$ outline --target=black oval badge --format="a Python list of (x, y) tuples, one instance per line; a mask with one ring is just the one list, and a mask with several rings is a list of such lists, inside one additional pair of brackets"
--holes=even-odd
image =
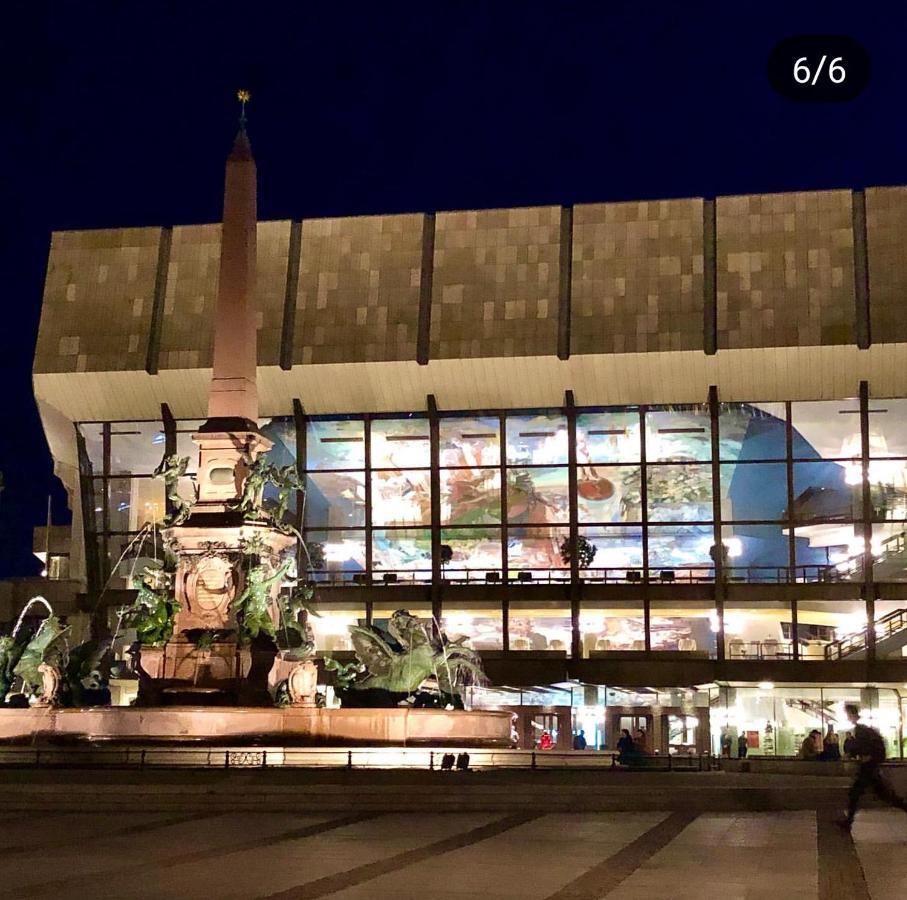
[(799, 35), (783, 39), (772, 51), (769, 57), (767, 69), (769, 81), (776, 92), (788, 99), (804, 102), (831, 102), (852, 100), (864, 90), (870, 78), (870, 58), (867, 50), (853, 38), (840, 35)]

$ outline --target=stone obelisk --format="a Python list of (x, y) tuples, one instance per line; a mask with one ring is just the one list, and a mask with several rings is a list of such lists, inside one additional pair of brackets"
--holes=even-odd
[[(164, 537), (177, 558), (174, 589), (179, 608), (174, 620), (173, 636), (163, 647), (143, 649), (141, 665), (155, 683), (157, 692), (230, 691), (242, 698), (253, 660), (252, 651), (239, 640), (239, 624), (232, 603), (243, 590), (253, 545), (256, 563), (275, 571), (281, 554), (296, 541), (277, 529), (264, 516), (240, 507), (249, 470), (258, 455), (273, 446), (258, 430), (258, 399), (256, 382), (257, 336), (255, 303), (257, 204), (256, 167), (245, 125), (246, 91), (238, 94), (244, 108), (238, 133), (226, 163), (222, 241), (214, 329), (213, 372), (208, 401), (208, 419), (192, 438), (199, 448), (196, 500), (185, 522), (164, 530)], [(252, 506), (260, 508), (261, 495)]]

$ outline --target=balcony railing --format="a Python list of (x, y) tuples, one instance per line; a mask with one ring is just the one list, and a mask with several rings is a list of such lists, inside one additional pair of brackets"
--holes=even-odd
[[(846, 636), (829, 644), (825, 649), (825, 658), (831, 660), (841, 659), (849, 655), (866, 650), (868, 643), (868, 628), (855, 634)], [(875, 624), (875, 636), (877, 644), (907, 629), (907, 609), (898, 609), (877, 620)]]
[[(715, 579), (714, 569), (709, 566), (683, 567), (656, 567), (645, 570), (640, 567), (599, 567), (580, 570), (580, 579), (586, 584), (640, 584), (646, 581), (651, 584), (690, 584), (713, 583)], [(442, 571), (443, 583), (461, 585), (511, 585), (560, 584), (570, 580), (570, 569), (536, 568), (510, 569), (505, 580), (501, 569), (471, 568), (458, 568), (447, 566)], [(728, 583), (823, 583), (843, 580), (834, 565), (805, 565), (796, 567), (766, 566), (726, 567), (725, 578)], [(432, 581), (432, 568), (398, 570), (376, 570), (371, 573), (324, 570), (313, 571), (312, 578), (316, 583), (329, 586), (392, 586), (426, 584)]]

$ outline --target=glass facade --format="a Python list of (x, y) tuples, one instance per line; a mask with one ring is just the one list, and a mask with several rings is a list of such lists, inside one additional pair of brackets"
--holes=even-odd
[[(907, 581), (907, 400), (871, 399), (863, 417), (857, 399), (836, 401), (490, 412), (356, 416), (276, 417), (261, 424), (276, 464), (297, 466), (306, 486), (303, 509), (290, 509), (306, 538), (315, 579), (323, 583), (430, 583), (434, 571), (447, 583), (564, 583), (571, 578), (570, 535), (580, 537), (577, 573), (585, 583), (713, 583), (719, 558), (728, 583), (863, 581), (865, 534), (870, 534), (876, 581)], [(201, 421), (81, 423), (95, 502), (93, 526), (111, 584), (128, 584), (136, 555), (151, 558), (162, 553), (157, 528), (167, 513), (163, 485), (151, 475), (166, 452), (189, 456), (190, 466), (179, 492), (191, 500), (197, 455), (191, 436)], [(853, 636), (866, 632), (865, 608), (859, 600), (778, 608), (766, 603), (724, 607), (723, 651), (727, 658), (818, 658), (853, 652)], [(575, 628), (583, 656), (642, 651), (718, 656), (719, 616), (709, 603), (653, 601), (645, 612), (637, 601), (591, 606), (584, 600)], [(500, 601), (489, 600), (442, 612), (471, 640), (491, 649), (573, 652), (570, 610), (536, 603), (504, 612)], [(879, 656), (902, 656), (900, 604), (879, 602), (875, 609)]]

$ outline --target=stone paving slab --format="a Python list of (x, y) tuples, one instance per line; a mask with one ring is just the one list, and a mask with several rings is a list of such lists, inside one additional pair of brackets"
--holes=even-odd
[(186, 900), (315, 900), (322, 897), (350, 900), (462, 900), (475, 897), (490, 900), (592, 900), (613, 895), (624, 900), (819, 898), (823, 900), (892, 900), (907, 896), (907, 816), (898, 810), (872, 809), (861, 812), (851, 834), (836, 828), (833, 809), (765, 812), (699, 812), (695, 811), (562, 813), (418, 813), (339, 815), (235, 812), (174, 821), (171, 816), (124, 809), (118, 817), (97, 813), (27, 816), (5, 821), (7, 848), (0, 847), (3, 870), (0, 897)]

